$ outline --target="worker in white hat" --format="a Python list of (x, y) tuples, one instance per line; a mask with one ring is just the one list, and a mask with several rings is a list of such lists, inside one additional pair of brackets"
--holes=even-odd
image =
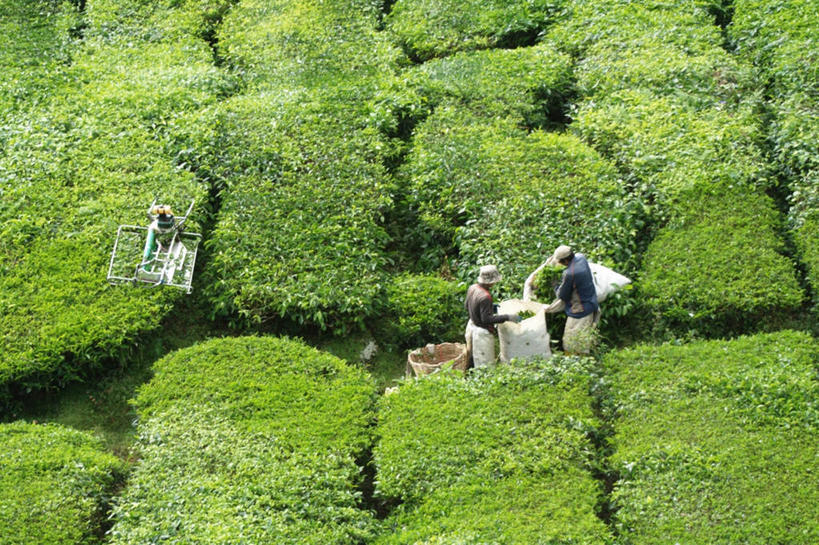
[(521, 318), (517, 315), (496, 314), (490, 289), (500, 281), (501, 277), (496, 266), (490, 265), (481, 267), (475, 284), (471, 285), (468, 290), (465, 301), (465, 307), (469, 315), (469, 320), (465, 331), (465, 335), (470, 364), (476, 367), (485, 367), (495, 363), (495, 324), (509, 321), (520, 322)]

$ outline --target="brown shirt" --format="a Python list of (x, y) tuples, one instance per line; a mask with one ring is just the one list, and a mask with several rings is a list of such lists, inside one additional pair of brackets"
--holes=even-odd
[(468, 289), (465, 302), (465, 307), (469, 315), (470, 320), (477, 326), (488, 330), (493, 333), (495, 332), (494, 324), (504, 322), (509, 320), (509, 316), (501, 314), (494, 314), (493, 300), (489, 291), (483, 286), (479, 284), (473, 284)]

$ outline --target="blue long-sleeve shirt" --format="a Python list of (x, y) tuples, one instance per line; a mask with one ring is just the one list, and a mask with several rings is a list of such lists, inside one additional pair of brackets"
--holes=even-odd
[[(584, 255), (576, 254), (574, 258), (564, 270), (560, 286), (556, 290), (556, 295), (567, 304), (565, 310), (567, 316), (575, 318), (582, 318), (598, 310), (599, 306), (591, 270)], [(577, 297), (573, 299), (572, 295), (576, 291)]]

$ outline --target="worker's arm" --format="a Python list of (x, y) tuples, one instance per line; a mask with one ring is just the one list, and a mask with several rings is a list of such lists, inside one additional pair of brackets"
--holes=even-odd
[(556, 296), (567, 304), (570, 304), (574, 281), (570, 266), (563, 272), (561, 284), (559, 286), (556, 290)]
[(484, 298), (479, 301), (479, 312), (481, 320), (483, 324), (496, 324), (514, 320), (514, 316), (505, 314), (494, 314), (493, 304), (490, 299)]

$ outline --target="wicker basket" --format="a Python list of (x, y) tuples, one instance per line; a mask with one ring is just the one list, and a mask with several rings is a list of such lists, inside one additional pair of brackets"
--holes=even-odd
[(409, 372), (409, 368), (413, 370), (416, 376), (423, 376), (436, 372), (445, 367), (450, 367), (465, 372), (468, 364), (466, 345), (459, 343), (442, 343), (440, 344), (430, 344), (412, 351), (408, 355), (407, 375)]

